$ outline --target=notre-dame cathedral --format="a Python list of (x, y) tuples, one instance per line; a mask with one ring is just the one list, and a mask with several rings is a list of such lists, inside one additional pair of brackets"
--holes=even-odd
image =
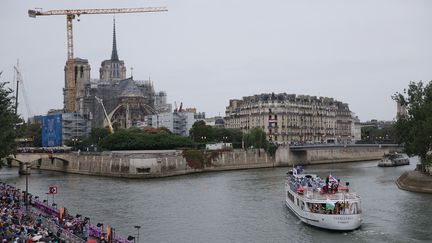
[[(167, 97), (165, 91), (155, 92), (152, 80), (143, 80), (145, 81), (134, 80), (133, 77), (126, 77), (126, 68), (123, 60), (119, 59), (117, 50), (115, 22), (114, 21), (113, 32), (113, 38), (111, 58), (102, 62), (99, 71), (99, 79), (91, 79), (90, 73), (91, 69), (87, 59), (74, 58), (74, 75), (76, 91), (76, 98), (75, 102), (76, 112), (90, 123), (92, 128), (101, 127), (105, 127), (108, 123), (101, 104), (97, 99), (101, 99), (106, 110), (108, 117), (112, 123), (124, 128), (128, 128), (132, 126), (139, 126), (144, 120), (144, 116), (154, 114), (171, 111), (171, 105), (167, 103)], [(64, 91), (64, 106), (70, 97)], [(66, 81), (67, 65), (65, 67), (65, 83)]]

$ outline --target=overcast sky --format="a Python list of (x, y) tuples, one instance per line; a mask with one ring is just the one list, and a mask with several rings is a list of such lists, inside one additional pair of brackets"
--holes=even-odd
[[(333, 97), (349, 104), (351, 110), (357, 114), (362, 121), (373, 119), (390, 120), (395, 117), (396, 107), (390, 96), (397, 91), (402, 91), (410, 81), (432, 80), (432, 1), (428, 0), (268, 0), (264, 1), (244, 0), (184, 0), (180, 1), (86, 0), (67, 1), (63, 0), (0, 0), (0, 70), (4, 71), (0, 81), (13, 81), (13, 66), (19, 58), (32, 115), (45, 113), (52, 108), (63, 108), (64, 66), (67, 58), (66, 39), (66, 21), (64, 16), (55, 16), (28, 18), (27, 9), (41, 8), (45, 10), (62, 9), (128, 7), (167, 6), (170, 11), (161, 13), (127, 14), (116, 14), (118, 55), (126, 64), (128, 77), (132, 66), (135, 80), (152, 78), (156, 91), (167, 91), (169, 103), (182, 102), (184, 107), (194, 107), (210, 116), (223, 115), (229, 99), (267, 92), (304, 94)], [(74, 45), (75, 57), (89, 59), (92, 78), (99, 78), (99, 68), (102, 61), (111, 57), (113, 15), (82, 15), (79, 22), (74, 21)], [(21, 105), (20, 113), (27, 117), (29, 113)]]

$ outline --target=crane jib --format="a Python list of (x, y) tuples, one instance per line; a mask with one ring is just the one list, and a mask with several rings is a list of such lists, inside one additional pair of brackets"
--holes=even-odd
[(38, 10), (29, 10), (28, 13), (30, 17), (42, 16), (57, 15), (70, 15), (93, 14), (101, 14), (124, 13), (129, 13), (152, 12), (158, 12), (167, 11), (169, 10), (165, 7), (148, 7), (144, 8), (123, 8), (101, 9), (86, 9), (64, 10), (50, 10), (46, 11)]

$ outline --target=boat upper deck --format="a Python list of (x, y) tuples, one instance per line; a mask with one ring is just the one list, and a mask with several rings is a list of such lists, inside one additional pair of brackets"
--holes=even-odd
[(303, 192), (299, 191), (296, 192), (298, 193), (300, 197), (304, 197), (305, 199), (314, 200), (320, 200), (324, 201), (328, 199), (331, 200), (338, 201), (351, 200), (356, 201), (360, 199), (360, 197), (355, 193), (343, 191), (339, 191), (334, 193), (324, 193), (307, 188), (305, 188)]
[(346, 186), (340, 185), (340, 181), (331, 176), (331, 175), (324, 180), (316, 175), (312, 174), (294, 174), (289, 173), (286, 183), (290, 190), (306, 200), (321, 201), (331, 200), (334, 201), (344, 201), (348, 200), (353, 201), (360, 201), (360, 197), (354, 192), (350, 192), (348, 187), (349, 183), (348, 182)]

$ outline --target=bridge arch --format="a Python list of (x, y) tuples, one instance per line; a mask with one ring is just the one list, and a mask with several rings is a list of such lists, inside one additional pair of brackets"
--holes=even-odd
[(13, 161), (19, 168), (19, 172), (20, 174), (24, 174), (29, 173), (27, 169), (30, 168), (40, 168), (42, 165), (42, 160), (45, 159), (50, 159), (53, 164), (55, 160), (59, 160), (62, 161), (64, 166), (68, 165), (69, 161), (62, 156), (63, 154), (41, 153), (21, 153), (16, 155), (10, 156), (6, 159), (9, 166), (13, 166)]

